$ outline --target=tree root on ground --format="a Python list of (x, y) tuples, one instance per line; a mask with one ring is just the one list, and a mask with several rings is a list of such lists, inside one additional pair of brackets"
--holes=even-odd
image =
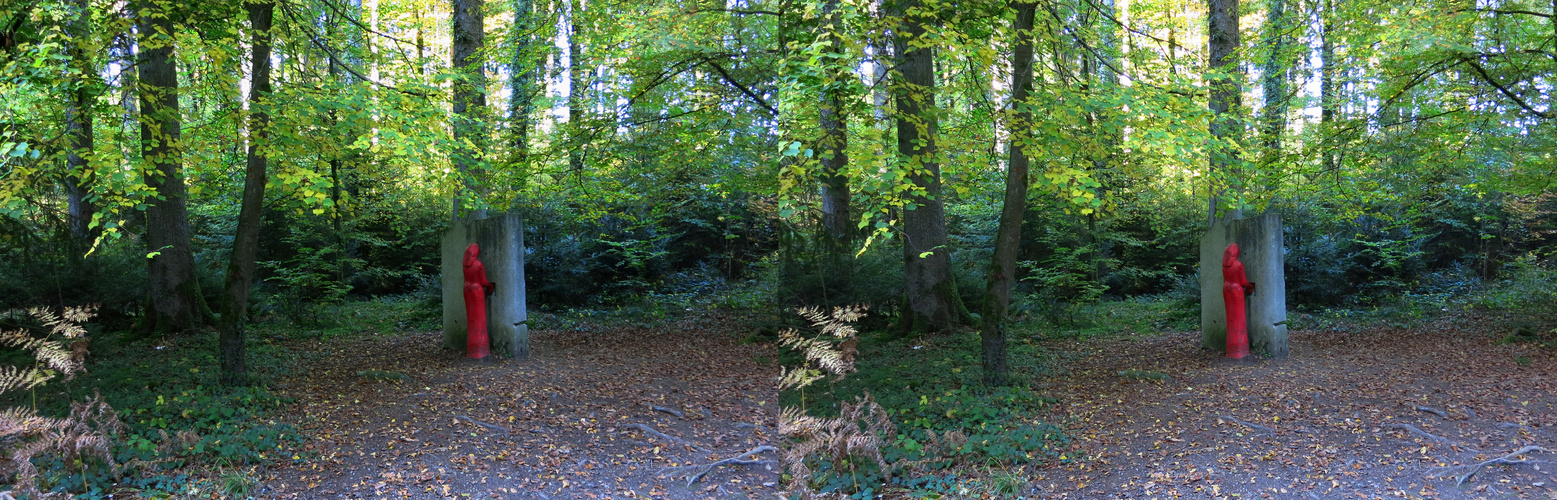
[(685, 419), (685, 414), (681, 411), (666, 407), (650, 405), (651, 410), (666, 413), (674, 416), (680, 419)]
[(669, 443), (681, 444), (707, 453), (709, 450), (679, 438), (674, 437), (661, 432), (645, 424), (637, 423), (624, 425), (623, 427), (641, 430), (648, 435)]
[(1553, 453), (1553, 451), (1539, 446), (1529, 445), (1506, 455), (1472, 465), (1449, 468), (1450, 470), (1468, 466), (1469, 470), (1464, 474), (1457, 477), (1456, 487), (1463, 485), (1470, 478), (1480, 471), (1484, 467), (1492, 465), (1515, 465), (1531, 463), (1552, 463), (1548, 461), (1526, 460), (1513, 460), (1513, 458), (1533, 452), (1540, 452)]
[(1244, 421), (1234, 417), (1226, 415), (1217, 415), (1218, 418), (1230, 421), (1244, 426), (1249, 428), (1258, 430), (1273, 434), (1276, 433), (1275, 429), (1268, 427)]
[(465, 415), (457, 415), (455, 419), (463, 419), (475, 425), (486, 428), (491, 430), (498, 431), (505, 435), (509, 434), (511, 431), (509, 428), (494, 424), (486, 423)]
[(1455, 446), (1460, 446), (1475, 451), (1480, 451), (1475, 448), (1455, 440), (1435, 435), (1409, 424), (1399, 423), (1392, 423), (1385, 426), (1386, 427), (1406, 430), (1412, 433), (1425, 438)]
[(1442, 418), (1447, 419), (1450, 417), (1446, 411), (1430, 407), (1422, 406), (1413, 406), (1414, 410), (1435, 414)]
[(1506, 422), (1498, 425), (1499, 429), (1517, 428), (1522, 429), (1528, 432), (1534, 433), (1535, 429), (1529, 426), (1511, 422)]
[(765, 452), (780, 452), (778, 448), (766, 445), (762, 445), (740, 455), (720, 460), (704, 465), (697, 465), (669, 468), (678, 471), (702, 469), (689, 477), (687, 483), (688, 488), (705, 476), (715, 468), (722, 465), (754, 465), (773, 461), (769, 460), (746, 460), (751, 456)]

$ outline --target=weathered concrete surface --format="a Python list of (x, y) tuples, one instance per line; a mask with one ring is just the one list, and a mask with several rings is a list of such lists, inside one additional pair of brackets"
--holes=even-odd
[(523, 222), (518, 214), (497, 214), (484, 219), (455, 222), (442, 239), (442, 247), (443, 343), (446, 348), (463, 350), (466, 346), (466, 323), (463, 293), (462, 258), (464, 250), (471, 242), (480, 245), (480, 259), (485, 267), (489, 280), (496, 284), (495, 292), (488, 299), (488, 330), (492, 352), (518, 358), (528, 357), (530, 351), (526, 308), (524, 266)]
[(1200, 266), (1202, 348), (1225, 351), (1227, 327), (1222, 293), (1223, 283), (1221, 263), (1224, 250), (1229, 243), (1238, 243), (1248, 279), (1255, 284), (1255, 292), (1247, 297), (1246, 303), (1250, 348), (1253, 353), (1284, 357), (1288, 352), (1285, 296), (1283, 228), (1279, 213), (1267, 213), (1260, 216), (1215, 223), (1202, 238), (1200, 248)]

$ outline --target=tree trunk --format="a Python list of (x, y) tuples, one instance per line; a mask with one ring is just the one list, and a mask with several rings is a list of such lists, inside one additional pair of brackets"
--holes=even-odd
[(1006, 316), (1015, 279), (1015, 266), (1020, 245), (1022, 225), (1026, 206), (1029, 160), (1024, 148), (1024, 140), (1028, 140), (1033, 125), (1031, 107), (1026, 104), (1033, 83), (1034, 55), (1033, 25), (1037, 5), (1033, 3), (1017, 3), (1015, 25), (1017, 40), (1013, 50), (1011, 106), (1015, 112), (1010, 128), (1009, 160), (1006, 174), (1004, 199), (984, 296), (980, 331), (985, 384), (1002, 385), (1007, 384)]
[[(1233, 118), (1232, 111), (1240, 105), (1242, 72), (1235, 58), (1240, 44), (1238, 0), (1208, 0), (1210, 73), (1214, 74), (1210, 86), (1209, 106), (1213, 114), (1209, 131), (1218, 144), (1210, 149), (1210, 174), (1209, 219), (1213, 223), (1220, 218), (1236, 219), (1241, 217), (1241, 198), (1238, 194), (1237, 153), (1225, 146), (1225, 141), (1235, 141), (1240, 124)], [(1228, 207), (1221, 206), (1225, 200)], [(1230, 200), (1222, 199), (1230, 195)]]
[(186, 189), (181, 166), (178, 77), (172, 35), (176, 15), (159, 6), (163, 2), (145, 2), (139, 5), (137, 24), (139, 54), (137, 60), (140, 86), (140, 119), (142, 155), (149, 168), (145, 173), (146, 185), (158, 194), (148, 200), (146, 211), (147, 225), (145, 238), (148, 254), (148, 308), (142, 326), (147, 334), (179, 332), (207, 323), (208, 311), (200, 294), (191, 245), (191, 235), (186, 203)]
[(91, 171), (86, 155), (94, 149), (93, 121), (91, 109), (93, 98), (90, 85), (96, 72), (84, 47), (86, 38), (90, 36), (90, 9), (88, 0), (75, 0), (73, 6), (76, 12), (69, 22), (71, 67), (71, 94), (65, 110), (65, 131), (69, 145), (66, 161), (66, 175), (64, 180), (68, 209), (68, 225), (71, 238), (78, 246), (88, 245), (96, 236), (89, 226), (96, 208), (87, 198), (89, 191), (86, 183)]
[(530, 31), (535, 28), (532, 19), (534, 6), (532, 0), (513, 0), (512, 7), (514, 11), (513, 42), (515, 49), (509, 70), (511, 94), (510, 107), (511, 146), (517, 159), (522, 162), (526, 161), (529, 152), (528, 139), (531, 126), (531, 116), (534, 111), (534, 96), (537, 77), (537, 68), (531, 53), (534, 39)]
[(1320, 131), (1324, 139), (1320, 142), (1323, 149), (1323, 160), (1325, 171), (1336, 172), (1338, 167), (1334, 150), (1333, 139), (1327, 136), (1334, 134), (1333, 126), (1337, 113), (1337, 105), (1335, 91), (1335, 67), (1337, 63), (1334, 52), (1334, 8), (1332, 0), (1325, 0), (1320, 14), (1321, 42), (1320, 107), (1321, 108)]
[[(484, 134), (486, 98), (485, 94), (486, 78), (483, 62), (484, 36), (483, 0), (453, 0), (452, 53), (452, 65), (457, 75), (453, 93), (453, 117), (454, 161), (465, 191), (455, 198), (454, 217), (458, 219), (468, 217), (485, 218), (485, 174), (480, 163), (480, 155), (484, 149)], [(471, 206), (462, 206), (466, 200), (471, 200)]]
[(851, 83), (849, 69), (843, 65), (845, 47), (841, 34), (843, 27), (838, 9), (839, 0), (828, 0), (823, 7), (823, 14), (828, 19), (824, 27), (829, 50), (835, 57), (826, 60), (824, 87), (819, 115), (822, 136), (819, 142), (821, 171), (822, 222), (825, 259), (829, 268), (826, 274), (834, 279), (841, 297), (852, 297), (852, 265), (849, 256), (855, 227), (850, 208), (851, 197), (847, 172), (847, 121), (845, 107), (844, 87)]
[(1266, 24), (1267, 37), (1270, 53), (1263, 67), (1264, 121), (1264, 144), (1266, 156), (1264, 163), (1271, 164), (1280, 159), (1282, 138), (1285, 133), (1288, 109), (1287, 82), (1287, 15), (1285, 11), (1285, 0), (1268, 0), (1268, 10)]
[(903, 244), (905, 255), (905, 292), (908, 309), (903, 325), (909, 334), (943, 330), (959, 322), (964, 311), (952, 275), (937, 153), (937, 128), (933, 50), (926, 46), (918, 46), (926, 32), (926, 24), (934, 21), (934, 15), (923, 11), (919, 0), (903, 0), (892, 3), (892, 15), (903, 18), (894, 35), (895, 54), (899, 56), (898, 75), (892, 89), (897, 107), (897, 139), (900, 158), (908, 172), (907, 179), (915, 188), (904, 198), (908, 204), (903, 213)]
[(571, 171), (576, 175), (581, 175), (584, 167), (582, 129), (583, 104), (581, 82), (582, 63), (581, 45), (579, 41), (579, 17), (582, 10), (581, 0), (573, 0), (569, 3), (568, 14), (568, 71), (569, 93), (567, 100), (568, 112), (568, 122), (567, 126), (569, 143), (568, 159)]
[(266, 100), (271, 91), (271, 29), (274, 10), (274, 3), (246, 4), (252, 39), (249, 131), (243, 196), (220, 308), (219, 333), (220, 337), (222, 380), (224, 384), (243, 384), (247, 379), (245, 357), (245, 337), (244, 326), (254, 271), (260, 231), (262, 226), (268, 160), (262, 149), (268, 136), (269, 119)]

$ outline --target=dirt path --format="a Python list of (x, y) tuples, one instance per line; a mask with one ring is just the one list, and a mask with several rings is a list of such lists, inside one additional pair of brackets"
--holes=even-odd
[[(1453, 315), (1419, 328), (1357, 332), (1293, 331), (1290, 359), (1233, 364), (1196, 348), (1199, 339), (1192, 333), (1057, 345), (1069, 358), (1059, 362), (1069, 373), (1051, 380), (1046, 392), (1060, 399), (1048, 419), (1067, 422), (1082, 460), (1043, 469), (1032, 479), (1036, 495), (1045, 498), (1252, 498), (1336, 499), (1343, 498), (1557, 498), (1557, 453), (1535, 452), (1515, 458), (1542, 461), (1514, 466), (1487, 466), (1458, 486), (1457, 481), (1477, 465), (1532, 445), (1557, 451), (1557, 359), (1534, 345), (1496, 344), (1505, 329), (1486, 319)], [(1168, 375), (1159, 382), (1146, 373), (1121, 376), (1127, 369)]]
[[(1530, 452), (1522, 465), (1474, 466), (1528, 446), (1557, 449), (1557, 359), (1533, 345), (1497, 344), (1494, 321), (1454, 315), (1420, 328), (1293, 332), (1291, 358), (1235, 364), (1198, 350), (1193, 334), (1176, 334), (1052, 344), (1064, 373), (1043, 382), (1043, 392), (1060, 400), (1043, 419), (1065, 425), (1076, 440), (1067, 461), (1030, 471), (1031, 498), (1508, 498), (1557, 499), (1557, 453)], [(661, 327), (534, 333), (531, 360), (496, 364), (472, 363), (439, 348), (436, 334), (362, 338), (299, 348), (322, 354), (308, 362), (310, 378), (282, 387), (283, 395), (297, 399), (288, 418), (306, 437), (297, 462), (271, 469), (260, 496), (283, 498), (772, 498), (782, 487), (776, 453), (761, 454), (762, 464), (717, 468), (689, 489), (689, 464), (704, 464), (774, 442), (777, 396), (772, 387), (771, 350), (735, 342), (736, 322), (703, 315)], [(655, 437), (637, 424), (665, 434)]]
[(307, 378), (282, 385), (281, 394), (297, 400), (286, 418), (306, 437), (297, 462), (270, 469), (260, 496), (270, 498), (746, 498), (769, 495), (782, 487), (775, 452), (751, 457), (772, 462), (716, 468), (689, 489), (686, 478), (703, 469), (676, 468), (732, 457), (772, 441), (778, 405), (771, 366), (759, 364), (759, 357), (772, 358), (771, 349), (736, 343), (736, 322), (712, 316), (687, 318), (658, 328), (629, 327), (589, 332), (532, 331), (533, 356), (527, 361), (476, 364), (440, 348), (437, 333), (351, 339), (299, 347), (299, 351), (322, 353), (308, 363)]

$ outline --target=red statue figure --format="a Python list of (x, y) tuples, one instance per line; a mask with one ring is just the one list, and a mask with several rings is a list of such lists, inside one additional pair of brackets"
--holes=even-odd
[(489, 355), (489, 339), (488, 334), (485, 296), (493, 293), (496, 285), (488, 280), (483, 263), (478, 260), (479, 248), (477, 244), (473, 243), (467, 247), (463, 258), (464, 294), (467, 316), (467, 357), (477, 359), (484, 358)]
[(1226, 316), (1227, 316), (1226, 357), (1234, 359), (1240, 359), (1250, 354), (1246, 318), (1245, 295), (1253, 293), (1255, 284), (1247, 280), (1243, 264), (1238, 259), (1240, 248), (1234, 242), (1225, 249), (1222, 263), (1224, 282), (1223, 292)]

